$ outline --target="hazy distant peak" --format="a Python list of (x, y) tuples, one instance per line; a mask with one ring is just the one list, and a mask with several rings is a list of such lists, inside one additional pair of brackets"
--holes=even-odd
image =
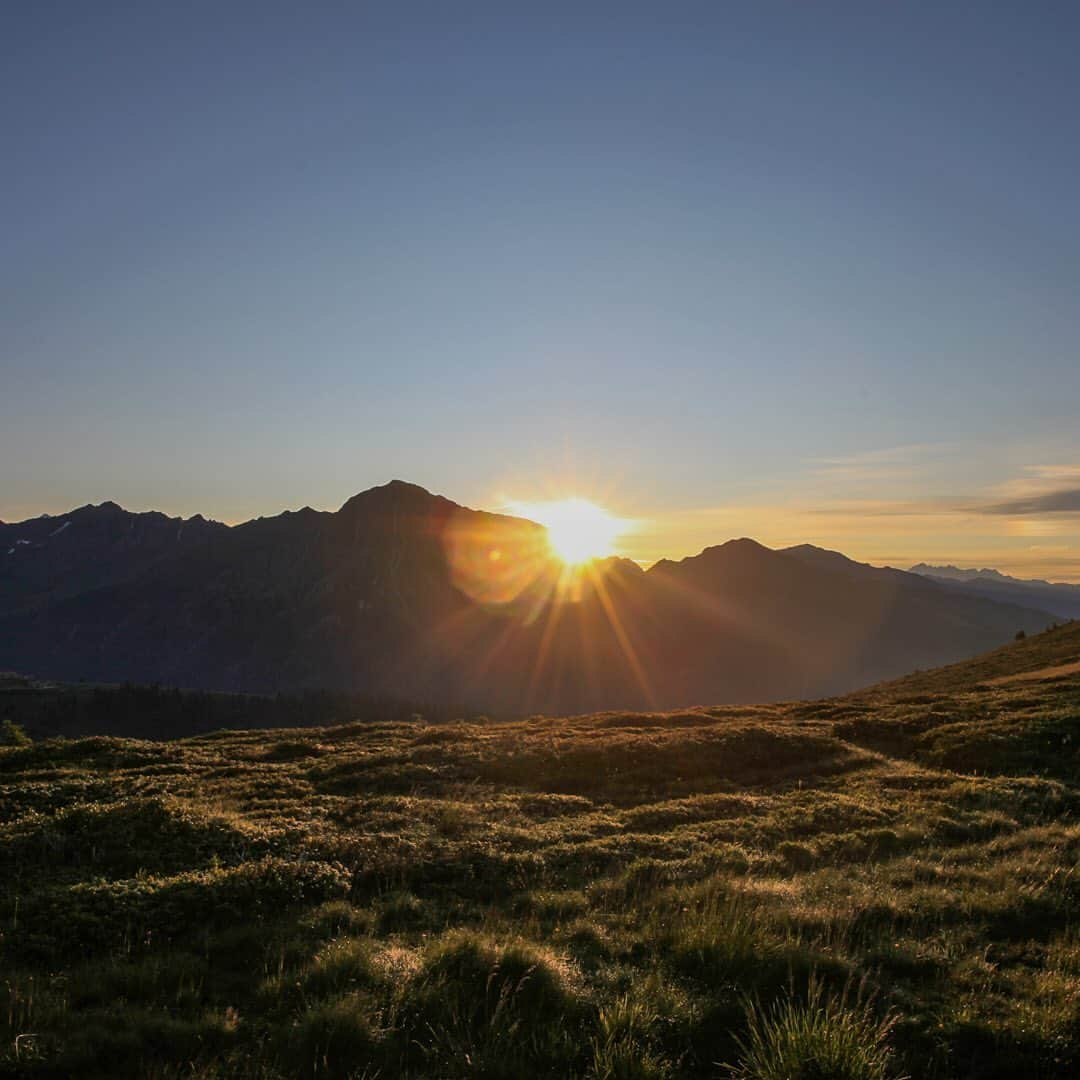
[(911, 567), (911, 572), (942, 587), (965, 591), (972, 595), (980, 595), (991, 599), (1004, 600), (1047, 611), (1058, 618), (1080, 618), (1080, 584), (1050, 582), (1039, 579), (1019, 579), (990, 568), (972, 569), (959, 568), (953, 565), (935, 566), (923, 562)]
[(990, 581), (1002, 583), (1029, 586), (1045, 586), (1053, 588), (1080, 589), (1078, 585), (1062, 582), (1050, 582), (1044, 579), (1025, 579), (1005, 574), (993, 568), (959, 568), (953, 565), (936, 566), (924, 563), (919, 563), (911, 567), (911, 572), (924, 576), (943, 578), (958, 581)]
[(915, 573), (962, 579), (966, 579), (983, 576), (999, 578), (1004, 577), (1000, 572), (987, 568), (976, 569), (972, 568), (966, 568), (962, 569), (952, 564), (937, 566), (921, 562), (910, 567), (910, 572)]
[(1020, 579), (1004, 574), (994, 568), (959, 568), (952, 564), (941, 566), (936, 566), (924, 563), (919, 563), (911, 567), (910, 572), (926, 576), (932, 576), (960, 580), (974, 580), (978, 579), (1029, 584), (1046, 584), (1046, 582), (1036, 579)]

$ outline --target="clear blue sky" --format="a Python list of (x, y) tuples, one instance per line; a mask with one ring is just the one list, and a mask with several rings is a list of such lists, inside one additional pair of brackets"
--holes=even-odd
[[(679, 555), (735, 531), (773, 540), (832, 542), (870, 558), (1008, 558), (1080, 577), (1080, 514), (1060, 511), (986, 514), (985, 505), (1080, 488), (1080, 6), (1072, 3), (419, 4), (40, 3), (0, 11), (3, 260), (0, 264), (0, 519), (104, 500), (235, 520), (304, 504), (334, 508), (352, 493), (397, 475), (476, 506), (580, 490), (643, 522), (636, 553)], [(873, 531), (859, 530), (862, 503), (879, 515)]]

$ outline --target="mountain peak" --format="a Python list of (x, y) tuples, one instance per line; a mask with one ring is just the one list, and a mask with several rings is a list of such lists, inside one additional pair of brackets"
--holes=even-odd
[(81, 513), (85, 515), (102, 515), (109, 514), (126, 513), (123, 507), (111, 500), (107, 500), (97, 504), (88, 503), (69, 513)]
[(699, 558), (705, 556), (714, 557), (722, 554), (726, 556), (738, 555), (755, 556), (765, 554), (774, 554), (773, 550), (753, 539), (748, 537), (732, 538), (721, 544), (707, 547), (700, 553)]
[(943, 566), (936, 566), (925, 563), (919, 563), (911, 567), (910, 572), (928, 576), (948, 577), (959, 580), (984, 579), (994, 580), (1004, 582), (1021, 580), (1006, 575), (995, 569), (990, 568), (968, 569), (962, 569), (951, 564)]
[(408, 505), (416, 507), (437, 502), (444, 503), (450, 502), (441, 496), (435, 495), (421, 486), (398, 479), (394, 479), (385, 484), (372, 487), (354, 495), (341, 506), (338, 512), (343, 513), (362, 507), (379, 506), (395, 506)]
[(636, 561), (622, 556), (613, 555), (596, 560), (596, 567), (603, 574), (617, 573), (628, 574), (633, 577), (638, 577), (644, 575), (645, 571)]

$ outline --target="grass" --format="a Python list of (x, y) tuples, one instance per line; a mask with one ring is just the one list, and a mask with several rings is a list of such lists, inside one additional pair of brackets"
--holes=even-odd
[(852, 994), (850, 984), (838, 996), (827, 993), (820, 982), (811, 977), (804, 998), (790, 991), (769, 1009), (753, 1002), (747, 1009), (747, 1034), (738, 1040), (742, 1062), (731, 1069), (732, 1076), (738, 1080), (884, 1080), (894, 1075), (889, 1040), (896, 1021), (895, 1015), (876, 1016), (871, 1002), (864, 998), (862, 985)]
[(1080, 674), (1046, 672), (1080, 658), (1080, 624), (1070, 624), (966, 663), (827, 701), (494, 723), (408, 719), (286, 731), (229, 731), (163, 743), (107, 737), (6, 742), (0, 750), (0, 1075), (24, 1077), (562, 1077), (640, 1080), (681, 1077), (1066, 1077), (1080, 1069)]

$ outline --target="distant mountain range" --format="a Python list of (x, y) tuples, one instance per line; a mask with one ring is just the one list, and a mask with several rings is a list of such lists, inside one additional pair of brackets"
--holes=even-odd
[(994, 569), (961, 569), (954, 566), (933, 566), (920, 562), (911, 568), (911, 573), (917, 574), (969, 595), (1046, 610), (1063, 619), (1080, 618), (1080, 585), (1064, 583), (1053, 583), (1042, 580), (1025, 580), (1005, 575)]
[(1046, 606), (993, 600), (917, 574), (871, 567), (810, 545), (773, 551), (749, 539), (733, 540), (681, 561), (662, 560), (646, 571), (627, 559), (604, 560), (570, 583), (548, 549), (543, 527), (521, 519), (471, 510), (410, 484), (397, 481), (353, 496), (336, 513), (305, 509), (230, 527), (198, 517), (182, 520), (155, 513), (129, 513), (112, 502), (0, 527), (0, 668), (63, 680), (156, 682), (185, 687), (266, 692), (318, 688), (441, 702), (462, 702), (497, 713), (559, 712), (777, 700), (830, 694), (969, 656), (1054, 621)]

